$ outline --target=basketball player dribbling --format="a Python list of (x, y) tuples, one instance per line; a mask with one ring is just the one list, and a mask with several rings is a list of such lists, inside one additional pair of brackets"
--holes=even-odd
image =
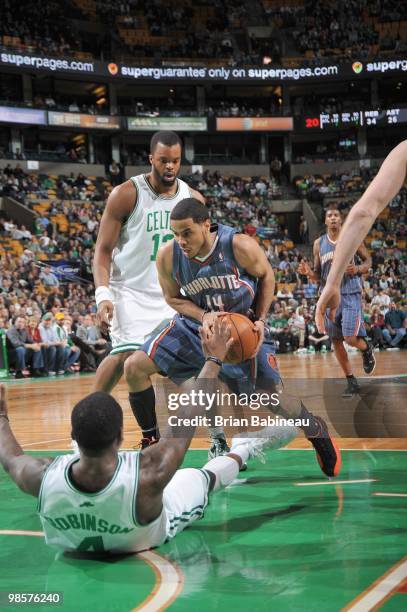
[[(197, 375), (206, 360), (201, 346), (199, 330), (202, 325), (204, 334), (211, 329), (220, 312), (234, 312), (253, 317), (260, 339), (256, 357), (236, 365), (221, 364), (220, 377), (234, 393), (251, 393), (256, 388), (273, 393), (280, 378), (275, 357), (275, 346), (265, 326), (266, 318), (273, 298), (275, 285), (274, 274), (264, 252), (254, 239), (237, 233), (235, 229), (221, 225), (211, 225), (208, 208), (195, 198), (186, 198), (178, 203), (171, 213), (171, 226), (175, 239), (161, 248), (157, 258), (158, 277), (166, 300), (177, 313), (169, 325), (125, 361), (125, 375), (129, 388), (143, 411), (155, 408), (155, 397), (150, 377), (159, 371), (178, 383)], [(314, 447), (322, 470), (329, 476), (336, 476), (339, 472), (341, 460), (340, 453), (330, 438), (325, 422), (309, 413), (299, 399), (289, 413), (291, 417), (307, 418), (310, 424), (302, 429)], [(225, 440), (223, 448), (210, 447), (209, 458), (229, 451)]]
[[(363, 320), (361, 275), (368, 272), (371, 265), (371, 258), (363, 242), (356, 251), (362, 262), (359, 266), (355, 264), (354, 260), (348, 264), (345, 276), (341, 286), (341, 302), (334, 321), (327, 321), (327, 331), (332, 341), (336, 357), (347, 379), (347, 386), (341, 397), (351, 397), (361, 391), (358, 383), (352, 372), (352, 367), (343, 343), (344, 339), (348, 345), (358, 348), (362, 351), (364, 371), (368, 374), (372, 373), (375, 367), (375, 359), (372, 346), (367, 338)], [(313, 271), (305, 260), (301, 260), (297, 273), (305, 275), (316, 282), (320, 281), (323, 287), (329, 272), (342, 226), (342, 220), (340, 211), (332, 205), (326, 210), (325, 221), (327, 232), (315, 241), (313, 246), (314, 266)]]
[[(133, 177), (115, 188), (109, 197), (103, 214), (96, 244), (93, 264), (98, 320), (103, 332), (110, 332), (113, 349), (98, 367), (92, 390), (110, 392), (121, 378), (125, 359), (145, 342), (146, 337), (174, 316), (174, 311), (165, 301), (157, 278), (156, 259), (159, 247), (173, 237), (170, 227), (170, 213), (179, 200), (192, 196), (204, 203), (204, 197), (177, 177), (180, 171), (182, 151), (182, 142), (175, 132), (162, 131), (154, 134), (151, 140), (150, 153), (151, 173)], [(137, 410), (138, 419), (145, 441), (158, 438), (154, 411), (150, 410), (143, 416), (130, 395), (130, 402), (133, 412)]]

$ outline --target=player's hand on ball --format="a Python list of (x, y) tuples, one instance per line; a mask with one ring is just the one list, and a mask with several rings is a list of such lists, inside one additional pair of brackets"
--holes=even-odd
[(233, 343), (233, 339), (231, 337), (231, 331), (226, 319), (220, 320), (216, 318), (211, 329), (207, 332), (202, 326), (199, 330), (203, 350), (205, 357), (213, 356), (223, 361)]
[(319, 333), (326, 333), (325, 324), (325, 314), (328, 308), (329, 310), (328, 318), (333, 321), (340, 302), (340, 290), (335, 286), (330, 286), (326, 285), (320, 296), (316, 307), (315, 320)]
[(106, 334), (110, 331), (110, 326), (113, 315), (113, 311), (114, 307), (112, 302), (107, 300), (103, 300), (100, 304), (97, 311), (97, 321), (100, 328), (102, 334)]
[(227, 314), (224, 312), (211, 311), (209, 312), (205, 312), (202, 319), (202, 326), (205, 332), (209, 334), (209, 331), (213, 331), (214, 324), (217, 319), (220, 315), (222, 315)]

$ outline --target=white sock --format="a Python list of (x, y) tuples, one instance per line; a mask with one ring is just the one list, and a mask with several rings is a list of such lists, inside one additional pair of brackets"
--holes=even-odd
[(210, 471), (215, 475), (216, 479), (213, 491), (216, 491), (227, 486), (232, 483), (237, 476), (239, 472), (240, 467), (237, 461), (234, 459), (225, 455), (226, 456), (219, 456), (211, 460), (203, 466), (203, 469)]
[(245, 444), (241, 444), (234, 447), (232, 446), (230, 452), (234, 454), (239, 456), (241, 459), (243, 464), (246, 463), (249, 458), (249, 453), (248, 446)]

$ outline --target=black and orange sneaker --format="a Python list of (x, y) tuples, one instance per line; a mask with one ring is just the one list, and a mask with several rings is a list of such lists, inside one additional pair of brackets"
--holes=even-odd
[(320, 430), (317, 435), (307, 439), (312, 443), (312, 444), (316, 452), (317, 460), (323, 473), (329, 477), (335, 477), (339, 475), (342, 463), (341, 452), (329, 434), (327, 426), (324, 420), (320, 417), (314, 417), (319, 424)]

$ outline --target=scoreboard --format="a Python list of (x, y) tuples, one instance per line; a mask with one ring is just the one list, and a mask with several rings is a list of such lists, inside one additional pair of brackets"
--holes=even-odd
[(372, 126), (381, 127), (407, 123), (407, 108), (391, 108), (391, 109), (356, 111), (332, 113), (321, 113), (315, 116), (304, 116), (300, 118), (297, 124), (297, 129), (303, 129), (316, 131), (323, 129), (342, 129), (351, 127)]

